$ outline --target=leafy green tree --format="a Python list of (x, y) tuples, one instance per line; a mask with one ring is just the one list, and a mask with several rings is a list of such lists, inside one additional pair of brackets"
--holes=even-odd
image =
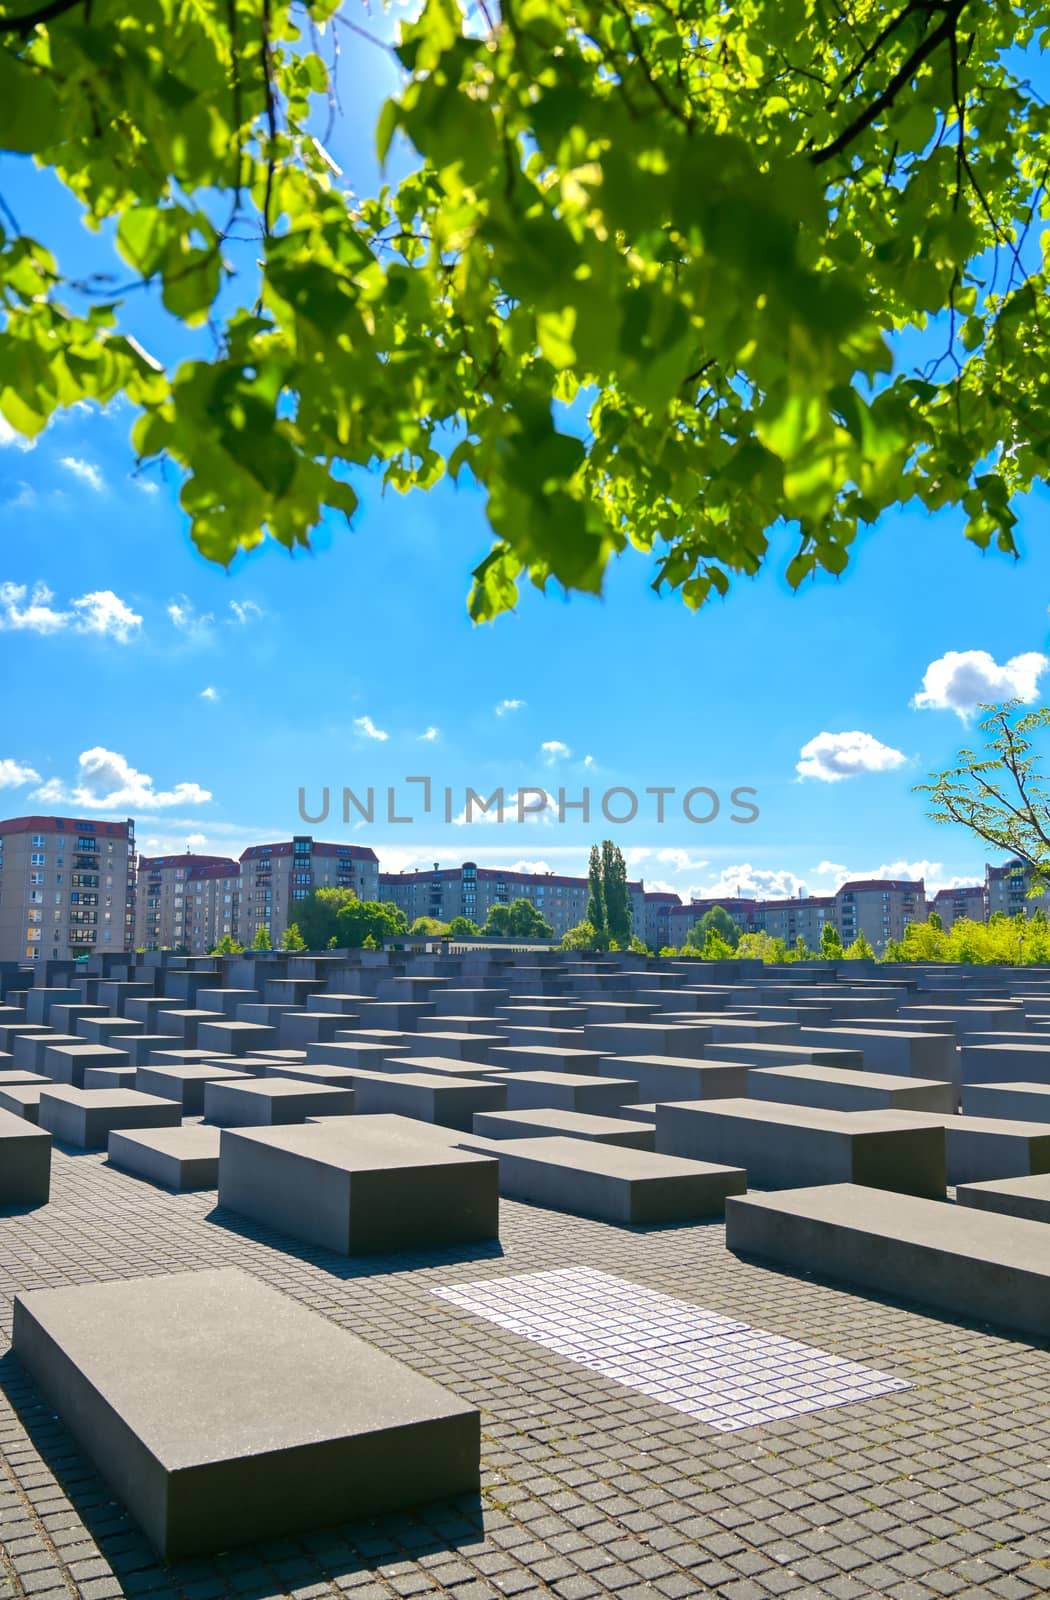
[[(334, 30), (360, 52), (374, 47), (332, 19), (336, 0), (228, 0), (227, 5), (1, 0), (0, 146), (30, 157), (66, 187), (118, 256), (113, 273), (83, 278), (57, 254), (63, 219), (42, 201), (37, 238), (6, 211), (0, 248), (0, 411), (15, 429), (34, 436), (61, 405), (130, 399), (138, 453), (168, 456), (183, 473), (182, 505), (198, 548), (219, 563), (268, 536), (290, 547), (306, 543), (325, 510), (351, 517), (357, 502), (347, 472), (371, 464), (399, 491), (467, 472), (484, 487), (495, 546), (476, 570), (472, 615), (487, 619), (514, 605), (520, 579), (597, 592), (610, 559), (629, 547), (655, 555), (656, 581), (697, 606), (767, 560), (771, 529), (794, 525), (788, 582), (846, 568), (857, 533), (893, 504), (963, 508), (969, 540), (1014, 552), (1013, 497), (1047, 475), (1045, 277), (1035, 239), (1050, 109), (1029, 78), (1027, 51), (1043, 36), (1044, 7), (903, 0), (829, 9), (797, 0), (748, 0), (738, 5), (542, 0), (477, 8), (431, 0), (399, 32), (399, 88), (375, 130), (381, 157), (397, 142), (402, 177), (365, 199), (354, 198), (317, 136), (326, 105), (336, 102)], [(150, 285), (192, 344), (169, 368), (130, 338), (141, 286)], [(898, 356), (902, 331), (925, 343), (928, 363)], [(587, 428), (564, 426), (563, 405), (584, 396)]]
[(306, 950), (308, 946), (297, 924), (292, 922), (285, 931), (281, 940), (281, 949), (294, 952)]
[(717, 932), (722, 940), (735, 950), (742, 936), (742, 931), (725, 909), (720, 906), (715, 906), (701, 916), (687, 934), (687, 943), (703, 948), (708, 934), (712, 930)]
[(403, 911), (392, 903), (353, 900), (342, 906), (335, 918), (337, 948), (362, 948), (370, 934), (380, 945), (407, 932), (407, 919)]
[(736, 946), (729, 943), (719, 932), (717, 928), (712, 926), (708, 930), (705, 936), (701, 954), (704, 961), (724, 960), (733, 958), (736, 952)]
[(843, 948), (838, 928), (833, 924), (829, 922), (822, 927), (820, 941), (820, 954), (822, 959), (829, 960), (841, 959), (843, 955)]
[(271, 939), (268, 929), (265, 925), (261, 925), (257, 931), (250, 947), (253, 951), (267, 951), (272, 949)]
[(435, 937), (442, 936), (448, 932), (448, 925), (436, 918), (426, 915), (421, 915), (415, 919), (408, 930), (410, 934), (417, 936), (424, 936)]
[(874, 960), (875, 952), (863, 933), (860, 932), (855, 940), (845, 948), (844, 956), (848, 960), (863, 959)]
[(1030, 870), (1030, 894), (1050, 889), (1050, 802), (1031, 735), (1050, 724), (1050, 707), (1021, 712), (1022, 701), (1015, 699), (996, 707), (987, 705), (981, 708), (988, 713), (977, 726), (986, 737), (982, 753), (965, 747), (958, 752), (954, 768), (930, 776), (930, 781), (915, 788), (929, 797), (928, 815), (937, 823), (961, 825), (980, 840), (1021, 860)]
[(784, 960), (783, 941), (776, 941), (766, 931), (744, 933), (738, 942), (735, 953), (738, 958), (760, 959), (767, 964)]
[(647, 955), (650, 953), (648, 948), (638, 935), (632, 935), (629, 943), (628, 948), (632, 953)]
[(236, 942), (228, 932), (212, 948), (211, 953), (221, 955), (230, 955), (242, 953), (244, 946)]
[(362, 942), (362, 948), (371, 951), (378, 950), (380, 946), (379, 942), (374, 934), (369, 933)]
[(566, 931), (561, 940), (560, 948), (567, 950), (592, 950), (598, 948), (598, 936), (592, 922), (585, 920)]
[(597, 843), (591, 845), (589, 856), (588, 875), (588, 885), (589, 889), (585, 922), (593, 928), (599, 947), (607, 941), (608, 932), (602, 865), (602, 851)]
[(554, 935), (553, 927), (543, 915), (528, 899), (520, 897), (506, 906), (495, 905), (490, 908), (482, 931), (485, 936), (495, 936), (526, 940), (551, 940)]
[(939, 931), (943, 929), (943, 921), (939, 913), (935, 911), (931, 911), (928, 916), (927, 920), (930, 928)]
[(477, 924), (471, 919), (462, 915), (458, 915), (450, 920), (447, 926), (447, 930), (450, 936), (457, 939), (474, 938), (480, 937), (481, 931)]
[(612, 840), (603, 840), (601, 850), (602, 884), (606, 926), (610, 940), (615, 940), (619, 949), (628, 949), (632, 930), (632, 920), (625, 859), (619, 847)]
[(338, 915), (346, 907), (357, 903), (357, 897), (353, 890), (346, 888), (315, 888), (296, 904), (296, 922), (307, 948), (314, 950), (324, 949), (335, 934)]

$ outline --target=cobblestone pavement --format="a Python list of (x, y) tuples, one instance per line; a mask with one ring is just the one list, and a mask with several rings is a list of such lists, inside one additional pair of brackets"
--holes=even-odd
[[(626, 1230), (503, 1201), (501, 1247), (351, 1259), (305, 1248), (215, 1210), (214, 1194), (176, 1196), (109, 1169), (101, 1156), (55, 1152), (51, 1203), (35, 1211), (0, 1216), (0, 1595), (50, 1600), (148, 1595), (204, 1600), (347, 1595), (359, 1600), (451, 1596), (456, 1600), (721, 1597), (725, 1600), (976, 1597), (1012, 1600), (1050, 1591), (1050, 1350), (746, 1264), (725, 1253), (720, 1225)], [(8, 1349), (12, 1295), (20, 1289), (224, 1265), (240, 1265), (476, 1403), (483, 1414), (483, 1492), (480, 1498), (171, 1566), (162, 1565), (18, 1368)], [(433, 1295), (434, 1288), (512, 1273), (584, 1264), (908, 1380), (908, 1390), (726, 1435)]]

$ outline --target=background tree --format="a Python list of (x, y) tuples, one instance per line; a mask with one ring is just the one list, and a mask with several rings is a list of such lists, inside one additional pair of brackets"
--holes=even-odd
[(608, 940), (608, 931), (603, 880), (601, 847), (595, 843), (590, 847), (588, 873), (588, 896), (585, 923), (593, 929), (599, 946)]
[(350, 949), (361, 948), (370, 934), (381, 945), (387, 940), (396, 938), (407, 931), (407, 919), (403, 911), (392, 903), (355, 900), (344, 905), (335, 916), (335, 929), (336, 947)]
[(844, 959), (849, 960), (864, 959), (875, 960), (875, 953), (863, 932), (859, 932), (855, 940), (844, 949)]
[(915, 791), (929, 796), (929, 816), (938, 823), (961, 825), (982, 841), (1023, 861), (1031, 870), (1030, 891), (1038, 893), (1050, 886), (1050, 798), (1044, 788), (1038, 755), (1029, 735), (1050, 725), (1050, 707), (1021, 712), (1021, 702), (1015, 699), (996, 707), (988, 705), (981, 707), (987, 714), (978, 725), (985, 738), (983, 754), (964, 747), (956, 756), (957, 766), (939, 774), (931, 774), (929, 783), (917, 785)]
[(562, 938), (560, 948), (567, 950), (593, 950), (598, 948), (598, 936), (596, 930), (589, 920), (585, 920), (566, 931)]
[(602, 842), (601, 853), (602, 892), (605, 912), (605, 928), (610, 940), (615, 942), (619, 949), (626, 949), (630, 943), (632, 922), (626, 865), (622, 852), (614, 842), (607, 839)]
[[(1045, 278), (1039, 242), (1050, 109), (1028, 78), (1028, 51), (1043, 35), (1045, 7), (908, 0), (829, 8), (797, 0), (751, 0), (713, 12), (706, 1), (547, 0), (484, 8), (427, 0), (395, 49), (402, 82), (375, 130), (381, 157), (398, 142), (400, 181), (356, 200), (318, 137), (337, 94), (335, 39), (358, 52), (374, 50), (328, 0), (209, 3), (0, 0), (0, 146), (33, 158), (68, 190), (115, 252), (112, 274), (81, 276), (55, 252), (63, 221), (43, 202), (37, 239), (6, 210), (0, 242), (0, 410), (13, 428), (33, 436), (61, 405), (128, 397), (137, 452), (169, 457), (183, 473), (182, 504), (198, 548), (220, 563), (269, 535), (290, 547), (307, 542), (324, 511), (354, 514), (348, 471), (371, 464), (398, 490), (467, 472), (483, 487), (496, 544), (475, 572), (472, 615), (487, 619), (514, 605), (521, 578), (597, 592), (610, 558), (630, 547), (653, 555), (656, 580), (696, 607), (766, 561), (772, 528), (792, 527), (788, 581), (845, 569), (857, 532), (892, 504), (963, 508), (970, 540), (1014, 552), (1012, 498), (1047, 475)], [(184, 329), (185, 358), (167, 368), (134, 340), (136, 292), (147, 284)], [(584, 392), (587, 428), (563, 426), (562, 405)]]
[(257, 931), (250, 947), (253, 951), (268, 951), (272, 949), (271, 938), (268, 928), (263, 924)]
[(702, 957), (704, 961), (726, 960), (734, 957), (736, 950), (735, 944), (730, 944), (720, 933), (716, 927), (710, 926), (706, 932), (702, 947)]
[(704, 947), (709, 932), (715, 931), (723, 941), (735, 950), (742, 936), (742, 931), (723, 907), (715, 906), (703, 914), (687, 933), (686, 942), (700, 948)]
[(480, 937), (481, 931), (479, 927), (473, 920), (462, 915), (452, 917), (447, 926), (447, 931), (451, 937), (459, 939)]
[(336, 923), (339, 911), (358, 900), (354, 891), (346, 888), (317, 888), (309, 892), (302, 901), (296, 902), (296, 921), (307, 948), (314, 950), (324, 949), (336, 932)]
[(209, 953), (221, 955), (230, 955), (243, 953), (244, 946), (236, 942), (228, 932), (212, 947)]
[(820, 942), (820, 954), (822, 959), (829, 960), (841, 959), (843, 955), (843, 948), (838, 928), (833, 924), (829, 922), (822, 927)]
[(296, 952), (306, 950), (308, 947), (297, 923), (291, 923), (285, 931), (282, 937), (280, 947), (283, 950)]
[(411, 935), (437, 937), (445, 935), (448, 931), (448, 924), (432, 916), (426, 915), (421, 915), (414, 920), (408, 930)]
[(482, 932), (484, 936), (530, 940), (551, 940), (554, 935), (553, 927), (528, 899), (518, 898), (506, 905), (494, 905), (490, 908)]

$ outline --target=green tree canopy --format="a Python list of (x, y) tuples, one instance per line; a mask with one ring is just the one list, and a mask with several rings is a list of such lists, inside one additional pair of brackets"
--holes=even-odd
[(505, 905), (494, 905), (490, 908), (482, 931), (483, 935), (528, 940), (551, 940), (554, 934), (553, 926), (528, 899), (521, 897)]
[(723, 942), (735, 950), (742, 936), (742, 931), (725, 909), (720, 906), (715, 906), (701, 916), (688, 932), (686, 943), (700, 948), (704, 947), (709, 933), (713, 931), (717, 933)]
[(566, 931), (561, 940), (561, 948), (567, 950), (592, 950), (598, 947), (599, 938), (595, 928), (590, 921), (585, 920)]
[(378, 944), (407, 931), (407, 919), (400, 909), (391, 903), (360, 901), (351, 889), (344, 888), (317, 888), (296, 903), (296, 923), (307, 948), (312, 950), (360, 948), (369, 934), (375, 935)]
[(826, 960), (832, 960), (841, 959), (843, 955), (843, 948), (838, 928), (831, 922), (825, 924), (821, 931), (820, 944), (820, 956)]
[[(1050, 452), (1043, 245), (1050, 107), (1029, 83), (1027, 58), (1044, 40), (1045, 8), (1028, 0), (996, 6), (957, 0), (892, 0), (842, 8), (800, 0), (748, 0), (713, 8), (703, 0), (542, 0), (475, 6), (427, 0), (396, 42), (403, 82), (375, 129), (381, 158), (398, 142), (400, 179), (356, 199), (318, 137), (336, 92), (333, 40), (360, 54), (375, 48), (325, 1), (0, 0), (0, 147), (36, 158), (115, 245), (114, 273), (86, 278), (58, 256), (44, 203), (36, 237), (7, 209), (0, 216), (0, 412), (16, 430), (35, 435), (57, 409), (82, 401), (131, 400), (135, 451), (175, 462), (192, 539), (215, 562), (271, 537), (290, 548), (307, 542), (325, 511), (352, 516), (358, 502), (347, 476), (369, 465), (398, 490), (464, 476), (482, 486), (495, 546), (476, 570), (471, 614), (485, 620), (514, 605), (520, 579), (597, 592), (610, 558), (631, 547), (650, 555), (656, 580), (696, 606), (763, 566), (778, 525), (791, 529), (788, 582), (845, 569), (856, 534), (890, 505), (962, 506), (970, 540), (1014, 552), (1014, 496), (1045, 476)], [(174, 319), (214, 337), (168, 368), (133, 339), (136, 293), (150, 284)]]
[(298, 952), (308, 949), (307, 944), (297, 923), (291, 923), (282, 936), (280, 948), (287, 951)]
[(480, 937), (481, 930), (473, 920), (463, 915), (459, 915), (452, 918), (447, 925), (447, 931), (451, 937), (459, 939)]
[(410, 934), (418, 936), (422, 935), (434, 937), (441, 936), (448, 932), (448, 925), (437, 918), (427, 915), (421, 915), (414, 920), (408, 930)]
[(255, 951), (268, 951), (272, 949), (271, 937), (267, 927), (262, 924), (258, 929), (252, 941), (250, 948)]

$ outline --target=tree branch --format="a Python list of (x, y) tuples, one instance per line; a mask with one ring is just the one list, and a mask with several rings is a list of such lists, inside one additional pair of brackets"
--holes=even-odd
[(882, 92), (859, 113), (835, 139), (821, 149), (810, 154), (809, 159), (814, 166), (822, 166), (841, 153), (887, 109), (893, 104), (898, 94), (937, 47), (953, 34), (966, 0), (952, 0), (938, 26), (922, 40), (905, 60)]
[(48, 22), (85, 3), (85, 0), (48, 0), (48, 2), (31, 12), (11, 17), (0, 17), (0, 34), (14, 34), (28, 35), (38, 26)]

